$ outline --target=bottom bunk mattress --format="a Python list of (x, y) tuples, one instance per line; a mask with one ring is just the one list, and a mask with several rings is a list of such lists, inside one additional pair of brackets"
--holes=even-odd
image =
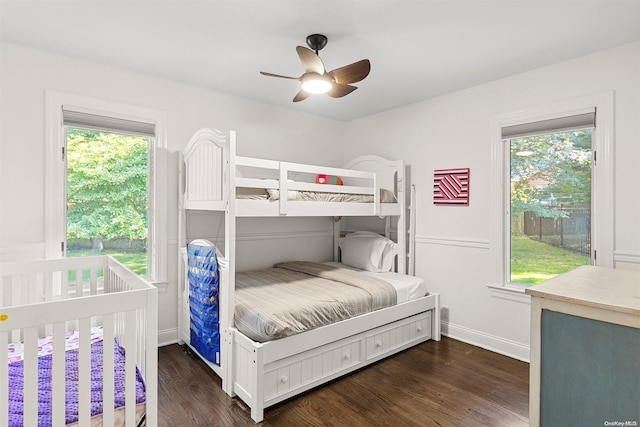
[(427, 294), (423, 282), (415, 277), (392, 273), (370, 274), (334, 263), (317, 263), (301, 261), (278, 264), (272, 268), (236, 273), (235, 307), (234, 320), (237, 329), (252, 340), (262, 342), (279, 339), (394, 305)]
[[(38, 426), (52, 426), (52, 351), (53, 339), (49, 336), (38, 340)], [(32, 408), (24, 408), (23, 399), (23, 382), (24, 372), (23, 347), (22, 343), (9, 344), (9, 426), (23, 426), (25, 411), (35, 410)], [(65, 423), (68, 427), (77, 425), (79, 396), (78, 331), (66, 333), (65, 371), (66, 377), (66, 397)], [(91, 425), (102, 425), (103, 399), (103, 350), (102, 327), (91, 328)], [(114, 371), (115, 375), (114, 392), (114, 404), (116, 425), (124, 425), (125, 385), (125, 350), (115, 339), (114, 352)], [(136, 368), (136, 421), (144, 420), (145, 406), (145, 386), (143, 378), (138, 368)]]

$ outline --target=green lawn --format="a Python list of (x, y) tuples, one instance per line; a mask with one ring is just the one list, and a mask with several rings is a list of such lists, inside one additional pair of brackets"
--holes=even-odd
[[(83, 251), (67, 251), (67, 257), (98, 256), (102, 256), (107, 255), (111, 256), (126, 266), (135, 273), (141, 275), (147, 275), (147, 252), (131, 253), (104, 251), (97, 251), (85, 250)], [(75, 272), (73, 271), (69, 272), (69, 282), (75, 282)], [(88, 280), (88, 270), (85, 274), (84, 281)]]
[(589, 257), (541, 242), (524, 237), (513, 237), (511, 243), (511, 281), (514, 282), (528, 284), (537, 284), (557, 275), (571, 270), (583, 265), (588, 265), (592, 262)]

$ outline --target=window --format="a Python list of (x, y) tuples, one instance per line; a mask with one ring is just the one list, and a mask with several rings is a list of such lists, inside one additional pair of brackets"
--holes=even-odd
[[(144, 276), (148, 275), (150, 259), (148, 249), (153, 246), (153, 237), (150, 231), (148, 219), (154, 215), (151, 210), (153, 194), (149, 187), (149, 170), (153, 157), (154, 134), (150, 132), (148, 136), (128, 135), (126, 129), (111, 129), (104, 131), (82, 127), (83, 123), (79, 123), (66, 127), (66, 150), (65, 154), (67, 175), (66, 194), (66, 256), (72, 257), (96, 255), (111, 255), (135, 272)], [(63, 109), (63, 115), (66, 120), (67, 113)]]
[(613, 100), (611, 92), (576, 99), (544, 107), (498, 117), (493, 124), (493, 151), (492, 160), (494, 204), (497, 214), (493, 222), (492, 255), (496, 261), (495, 278), (497, 284), (489, 287), (517, 291), (584, 264), (611, 266), (613, 261), (613, 204), (612, 154)]
[(164, 129), (164, 113), (132, 106), (54, 92), (47, 92), (47, 133), (50, 137), (47, 154), (46, 214), (47, 257), (110, 254), (138, 273), (157, 283), (166, 283), (166, 232), (166, 197), (163, 190), (166, 185), (165, 168), (157, 165), (167, 163), (162, 157), (165, 150)]
[(592, 130), (595, 124), (595, 112), (576, 117), (566, 117), (541, 123), (531, 123), (501, 130), (509, 157), (509, 209), (510, 213), (508, 246), (509, 260), (509, 279), (510, 283), (536, 284), (582, 265), (591, 265), (591, 232)]

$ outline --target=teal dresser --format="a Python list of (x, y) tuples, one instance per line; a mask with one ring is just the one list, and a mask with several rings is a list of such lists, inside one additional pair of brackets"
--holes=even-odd
[(530, 425), (535, 427), (578, 426), (611, 426), (640, 427), (640, 272), (589, 266), (584, 266), (526, 290), (531, 296), (531, 354), (530, 377)]

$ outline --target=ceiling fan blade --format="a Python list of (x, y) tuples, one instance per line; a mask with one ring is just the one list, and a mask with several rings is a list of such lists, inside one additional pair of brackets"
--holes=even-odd
[(320, 75), (322, 75), (326, 72), (322, 61), (319, 56), (315, 54), (312, 50), (301, 46), (297, 46), (296, 50), (301, 61), (304, 67), (306, 72), (314, 72)]
[(333, 84), (332, 88), (326, 94), (334, 98), (339, 98), (345, 96), (349, 94), (357, 89), (357, 87), (346, 84)]
[(311, 95), (310, 93), (305, 91), (301, 89), (296, 95), (293, 99), (293, 102), (299, 102), (307, 98)]
[(327, 73), (335, 80), (336, 83), (342, 84), (346, 84), (358, 82), (367, 77), (370, 71), (370, 61), (366, 59), (335, 69)]
[(275, 77), (279, 78), (292, 79), (298, 80), (300, 78), (298, 77), (285, 76), (271, 73), (261, 71), (260, 74), (267, 76)]

